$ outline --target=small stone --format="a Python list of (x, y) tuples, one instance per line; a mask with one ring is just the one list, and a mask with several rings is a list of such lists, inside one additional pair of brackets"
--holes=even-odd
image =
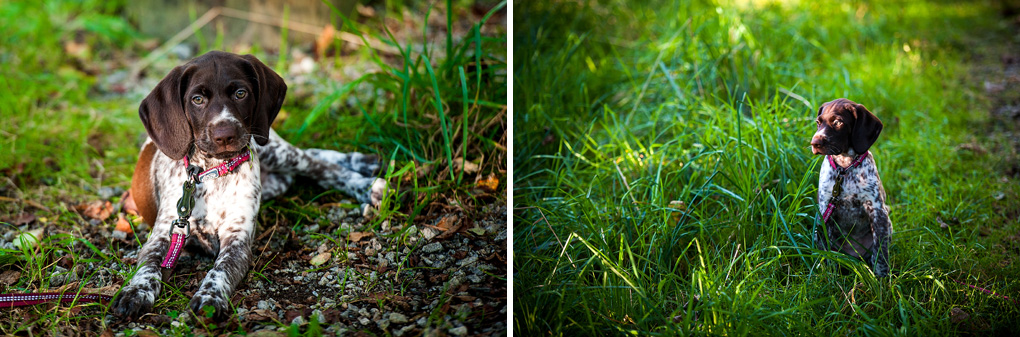
[(467, 329), (464, 325), (459, 327), (450, 329), (447, 331), (452, 335), (459, 336), (463, 336), (467, 335)]
[(291, 325), (296, 325), (300, 326), (305, 324), (306, 323), (304, 317), (299, 315), (300, 316), (295, 317), (291, 322)]
[(312, 225), (311, 225), (306, 228), (306, 232), (312, 233), (316, 233), (319, 231), (320, 227), (318, 224), (314, 224)]
[(425, 327), (427, 323), (427, 319), (424, 317), (420, 318), (415, 322), (420, 326), (423, 327)]
[(437, 242), (433, 242), (424, 246), (422, 250), (426, 253), (433, 253), (437, 252), (443, 248), (441, 243)]
[(399, 324), (407, 323), (408, 319), (406, 315), (400, 313), (394, 312), (389, 314), (389, 319), (392, 323)]
[(470, 256), (459, 262), (458, 261), (458, 265), (463, 266), (467, 266), (473, 264), (478, 261), (478, 257), (476, 256)]
[(377, 326), (382, 330), (386, 331), (389, 327), (391, 322), (387, 319), (383, 319), (376, 321)]
[(430, 240), (440, 234), (441, 233), (437, 230), (433, 228), (429, 227), (425, 227), (421, 229), (421, 231), (422, 237), (426, 240)]
[(263, 310), (271, 310), (275, 308), (275, 305), (272, 305), (271, 303), (264, 300), (260, 300), (257, 305), (258, 309)]
[(371, 320), (369, 318), (365, 317), (360, 317), (358, 320), (361, 324), (366, 326), (371, 323)]
[(468, 278), (467, 279), (473, 283), (478, 283), (482, 281), (481, 277), (480, 277), (476, 275), (470, 275), (466, 277)]
[(373, 248), (368, 248), (365, 250), (365, 254), (368, 256), (374, 256), (377, 254), (377, 250)]

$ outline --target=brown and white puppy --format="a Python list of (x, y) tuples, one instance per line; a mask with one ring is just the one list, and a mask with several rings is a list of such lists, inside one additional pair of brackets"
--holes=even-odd
[(187, 155), (190, 163), (206, 169), (214, 167), (251, 148), (257, 155), (231, 173), (197, 184), (187, 243), (217, 257), (215, 263), (202, 281), (189, 306), (196, 313), (206, 306), (212, 306), (219, 320), (231, 314), (229, 297), (249, 270), (252, 259), (251, 245), (260, 201), (283, 193), (297, 175), (308, 176), (326, 188), (338, 189), (357, 198), (361, 202), (378, 206), (386, 189), (385, 181), (373, 176), (380, 166), (376, 157), (355, 153), (346, 154), (330, 150), (296, 148), (279, 137), (270, 127), (282, 105), (287, 89), (282, 78), (253, 56), (218, 52), (210, 52), (173, 69), (140, 104), (139, 114), (149, 136), (142, 148), (133, 178), (130, 194), (145, 222), (154, 225), (138, 256), (138, 269), (131, 280), (123, 286), (113, 304), (113, 311), (121, 316), (136, 317), (149, 312), (171, 270), (159, 266), (169, 248), (172, 221), (178, 217), (176, 206), (183, 193), (183, 184), (188, 178), (182, 158)]
[[(819, 210), (824, 213), (829, 204), (838, 178), (842, 174), (842, 192), (832, 203), (833, 210), (830, 217), (814, 234), (814, 241), (818, 249), (842, 252), (861, 259), (871, 264), (876, 276), (885, 276), (889, 273), (888, 252), (892, 230), (885, 192), (880, 179), (874, 159), (869, 150), (877, 139), (883, 127), (882, 122), (862, 105), (842, 98), (824, 104), (818, 109), (817, 130), (810, 141), (813, 154), (830, 156), (832, 160), (841, 169), (834, 169), (827, 159), (821, 166), (818, 193)], [(857, 157), (866, 154), (856, 166), (851, 167)]]

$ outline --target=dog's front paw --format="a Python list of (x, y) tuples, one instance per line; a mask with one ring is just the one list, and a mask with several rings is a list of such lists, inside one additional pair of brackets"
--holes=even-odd
[(128, 285), (124, 287), (113, 301), (112, 309), (115, 314), (121, 317), (128, 318), (136, 318), (152, 311), (153, 306), (156, 295), (154, 291), (144, 286), (134, 285)]
[(224, 295), (209, 291), (198, 291), (189, 303), (189, 308), (196, 317), (210, 317), (208, 310), (212, 310), (211, 317), (217, 321), (221, 321), (229, 317), (233, 312), (229, 305), (229, 301)]

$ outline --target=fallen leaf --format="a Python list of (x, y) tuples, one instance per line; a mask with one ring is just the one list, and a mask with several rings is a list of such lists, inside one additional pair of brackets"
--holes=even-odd
[(277, 315), (273, 311), (269, 310), (260, 309), (256, 309), (249, 312), (248, 317), (249, 320), (258, 321), (265, 321), (273, 319), (273, 320), (277, 319)]
[(326, 54), (326, 50), (330, 47), (335, 39), (336, 31), (333, 25), (325, 25), (323, 29), (320, 33), (316, 40), (315, 47), (316, 53), (320, 58)]
[(129, 234), (133, 233), (130, 221), (126, 219), (123, 213), (118, 213), (118, 219), (116, 225), (115, 230)]
[(111, 329), (108, 328), (102, 332), (100, 336), (103, 337), (113, 337), (115, 336)]
[(310, 263), (314, 266), (319, 266), (327, 262), (328, 262), (331, 257), (331, 252), (325, 252), (320, 254), (319, 254), (314, 257), (310, 260)]
[(956, 307), (952, 308), (950, 312), (950, 316), (951, 322), (956, 323), (960, 323), (968, 319), (969, 318), (969, 314), (968, 314), (961, 309), (959, 308), (954, 308)]
[(468, 230), (477, 236), (483, 236), (486, 232), (484, 228), (479, 227), (475, 227)]
[(444, 239), (449, 237), (460, 230), (466, 221), (457, 221), (460, 219), (455, 215), (449, 215), (441, 219), (437, 227), (444, 232), (436, 237), (439, 239)]
[(462, 171), (469, 174), (473, 173), (477, 173), (480, 169), (479, 165), (472, 162), (468, 161), (461, 157), (453, 159), (453, 167), (455, 171)]
[(21, 213), (16, 216), (9, 218), (5, 217), (4, 221), (8, 222), (14, 225), (19, 226), (31, 223), (37, 219), (35, 215), (31, 213)]
[(683, 201), (679, 200), (670, 201), (669, 206), (672, 210), (671, 215), (671, 219), (674, 224), (679, 223), (681, 216), (687, 211), (686, 205)]
[(45, 231), (45, 227), (41, 227), (34, 230), (29, 231), (21, 234), (15, 239), (13, 243), (17, 248), (22, 250), (35, 247)]
[(112, 203), (108, 201), (94, 201), (92, 202), (76, 205), (75, 208), (84, 215), (93, 219), (102, 220), (109, 218), (113, 211)]
[(145, 329), (147, 330), (144, 330), (136, 331), (135, 334), (140, 337), (157, 337), (160, 335), (155, 332)]
[(349, 241), (356, 243), (360, 241), (360, 240), (364, 238), (373, 236), (375, 234), (371, 232), (351, 232), (350, 234)]
[(7, 270), (0, 274), (0, 282), (8, 286), (12, 285), (16, 283), (20, 277), (21, 273), (20, 271), (12, 270)]
[(499, 180), (494, 174), (490, 174), (488, 177), (477, 182), (476, 185), (482, 189), (489, 192), (495, 192), (497, 189), (499, 184)]
[(949, 225), (942, 220), (940, 216), (937, 216), (936, 220), (938, 224), (939, 222), (940, 227), (944, 229), (949, 227)]
[(444, 232), (452, 230), (455, 226), (458, 219), (457, 215), (447, 215), (434, 225), (429, 226)]

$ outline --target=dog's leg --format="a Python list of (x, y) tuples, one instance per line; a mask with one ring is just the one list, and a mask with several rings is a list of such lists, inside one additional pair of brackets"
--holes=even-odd
[(874, 236), (874, 244), (871, 249), (872, 258), (871, 262), (876, 276), (881, 277), (887, 276), (889, 272), (888, 259), (888, 249), (891, 242), (890, 237), (892, 230), (891, 222), (888, 216), (888, 210), (883, 204), (878, 207), (874, 207), (871, 211), (872, 223), (872, 232)]
[(152, 311), (154, 302), (161, 290), (162, 280), (169, 274), (164, 274), (160, 265), (169, 249), (169, 230), (171, 226), (172, 217), (164, 216), (157, 221), (148, 239), (141, 249), (138, 256), (138, 269), (132, 278), (121, 290), (113, 302), (112, 309), (117, 315), (125, 317), (137, 317)]
[(289, 187), (293, 183), (294, 177), (286, 174), (269, 172), (267, 168), (263, 167), (261, 176), (262, 192), (262, 200), (269, 200), (283, 194)]
[(376, 206), (380, 204), (387, 185), (385, 180), (363, 175), (346, 167), (330, 161), (325, 161), (309, 153), (290, 144), (281, 138), (274, 131), (270, 133), (269, 143), (259, 148), (259, 158), (263, 169), (271, 173), (276, 173), (286, 175), (301, 175), (309, 177), (318, 182), (320, 186), (329, 189), (336, 189), (354, 197), (362, 203), (369, 203)]
[(201, 284), (199, 290), (195, 294), (189, 304), (189, 308), (196, 314), (202, 316), (205, 306), (211, 306), (216, 320), (222, 320), (234, 312), (230, 309), (230, 296), (235, 290), (238, 284), (242, 281), (250, 267), (252, 256), (250, 245), (250, 234), (240, 222), (232, 225), (222, 226), (219, 231), (220, 245), (220, 251), (213, 267), (206, 275)]
[[(213, 268), (207, 273), (189, 304), (189, 308), (197, 315), (202, 316), (204, 307), (211, 306), (216, 320), (223, 320), (233, 313), (230, 306), (230, 297), (249, 269), (252, 260), (251, 239), (254, 233), (261, 198), (260, 165), (250, 169), (246, 165), (242, 165), (233, 174), (206, 182), (205, 221), (215, 232), (219, 246), (219, 250)], [(234, 200), (244, 200), (249, 201), (242, 203), (230, 202)]]
[(379, 156), (368, 154), (368, 155), (357, 152), (343, 153), (337, 151), (325, 149), (304, 149), (306, 153), (323, 161), (332, 162), (356, 172), (364, 176), (373, 176), (377, 174), (380, 168)]

